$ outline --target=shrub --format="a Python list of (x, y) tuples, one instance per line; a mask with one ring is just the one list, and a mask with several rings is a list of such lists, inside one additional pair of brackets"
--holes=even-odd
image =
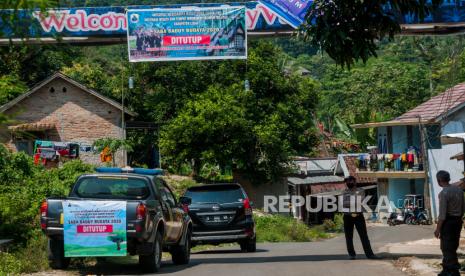
[(306, 242), (329, 237), (322, 227), (309, 227), (300, 221), (290, 217), (279, 215), (269, 215), (265, 216), (255, 217), (257, 237), (257, 241), (262, 242)]
[(175, 195), (178, 198), (183, 195), (188, 188), (194, 186), (199, 184), (194, 180), (190, 178), (184, 177), (178, 178), (180, 177), (165, 176), (164, 178), (170, 187), (172, 188)]
[(0, 275), (7, 274), (16, 274), (20, 272), (32, 272), (47, 269), (46, 238), (41, 232), (39, 222), (39, 205), (45, 198), (53, 196), (66, 196), (78, 176), (84, 173), (93, 172), (93, 167), (78, 160), (66, 162), (61, 168), (47, 170), (43, 167), (34, 165), (31, 157), (23, 153), (10, 153), (0, 144), (0, 222), (0, 237), (14, 239), (15, 243), (10, 253), (0, 254)]
[(4, 275), (19, 274), (22, 270), (22, 264), (13, 254), (0, 252), (0, 275)]
[(341, 214), (336, 214), (333, 220), (328, 219), (324, 220), (323, 225), (324, 230), (328, 232), (342, 232), (343, 230), (343, 215)]
[(17, 249), (14, 254), (17, 260), (21, 262), (21, 272), (25, 273), (29, 273), (42, 271), (48, 269), (47, 237), (38, 229), (34, 229), (31, 233), (28, 241), (26, 246)]

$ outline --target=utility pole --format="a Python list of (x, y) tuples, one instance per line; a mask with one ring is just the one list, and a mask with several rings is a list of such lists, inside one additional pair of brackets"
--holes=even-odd
[[(122, 140), (126, 140), (126, 135), (125, 116), (125, 112), (124, 99), (125, 101), (124, 92), (124, 87), (122, 87), (122, 96), (121, 94), (122, 100), (121, 98), (122, 106), (121, 124), (122, 132)], [(133, 77), (129, 77), (128, 84), (129, 89), (133, 89), (134, 88)], [(127, 153), (128, 152), (124, 151), (123, 156), (123, 164), (125, 168), (128, 164), (127, 163)]]
[(423, 155), (423, 165), (425, 174), (424, 185), (424, 207), (428, 212), (432, 220), (433, 216), (431, 205), (431, 198), (430, 191), (429, 174), (430, 170), (429, 168), (428, 151), (426, 144), (427, 134), (425, 134), (425, 127), (422, 123), (421, 121), (421, 117), (419, 117), (419, 125), (421, 144)]

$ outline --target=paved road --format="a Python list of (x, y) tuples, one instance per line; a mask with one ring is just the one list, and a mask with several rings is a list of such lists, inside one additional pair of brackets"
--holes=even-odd
[[(206, 251), (193, 254), (190, 265), (178, 266), (173, 265), (170, 260), (164, 261), (162, 271), (158, 274), (167, 275), (198, 275), (205, 276), (212, 275), (216, 276), (249, 275), (257, 276), (262, 275), (266, 276), (281, 275), (289, 276), (300, 275), (333, 275), (342, 276), (361, 275), (365, 276), (372, 275), (405, 275), (393, 266), (392, 259), (399, 256), (391, 256), (385, 253), (377, 252), (386, 259), (373, 261), (365, 259), (364, 254), (359, 254), (357, 260), (347, 260), (344, 237), (342, 235), (335, 238), (319, 242), (301, 243), (266, 243), (258, 244), (258, 249), (256, 253), (241, 253), (238, 246), (219, 250)], [(432, 226), (410, 226), (403, 225), (394, 227), (381, 226), (369, 227), (369, 234), (375, 251), (389, 243), (405, 242), (420, 239), (431, 238), (433, 230)], [(121, 265), (112, 262), (110, 263), (103, 263), (95, 267), (81, 272), (95, 274), (139, 274), (140, 271), (136, 263)], [(360, 243), (356, 234), (356, 249), (358, 253), (362, 253)]]

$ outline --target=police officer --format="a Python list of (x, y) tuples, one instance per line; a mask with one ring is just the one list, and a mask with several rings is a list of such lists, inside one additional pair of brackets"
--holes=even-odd
[(443, 256), (442, 265), (443, 269), (439, 276), (451, 275), (460, 275), (459, 270), (460, 266), (458, 260), (457, 253), (462, 225), (462, 220), (465, 209), (464, 195), (462, 189), (457, 186), (449, 184), (450, 180), (450, 174), (446, 171), (439, 171), (436, 176), (439, 185), (443, 188), (439, 195), (439, 210), (437, 227), (434, 233), (435, 237), (440, 239), (440, 245)]
[[(352, 260), (356, 258), (356, 254), (354, 248), (353, 240), (354, 226), (356, 228), (362, 243), (365, 254), (368, 259), (379, 259), (379, 257), (374, 254), (371, 247), (367, 232), (365, 219), (361, 211), (353, 208), (357, 206), (351, 206), (351, 202), (361, 202), (365, 196), (365, 193), (363, 189), (357, 187), (356, 178), (351, 176), (345, 178), (345, 182), (347, 187), (343, 195), (343, 207), (350, 211), (345, 213), (344, 213), (343, 217), (345, 238), (346, 240), (346, 244), (349, 257)], [(361, 197), (361, 199), (357, 201), (356, 197)]]

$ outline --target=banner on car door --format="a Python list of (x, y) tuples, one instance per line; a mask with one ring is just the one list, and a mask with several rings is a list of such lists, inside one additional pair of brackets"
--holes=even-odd
[(126, 256), (127, 252), (126, 219), (126, 202), (122, 201), (74, 201), (68, 200), (63, 202), (64, 223), (64, 243), (65, 257), (80, 257), (103, 256)]
[(129, 60), (133, 62), (152, 61), (188, 60), (223, 59), (245, 59), (247, 55), (247, 32), (245, 7), (211, 7), (205, 8), (193, 7), (166, 9), (128, 10), (127, 14), (128, 30), (128, 42)]

